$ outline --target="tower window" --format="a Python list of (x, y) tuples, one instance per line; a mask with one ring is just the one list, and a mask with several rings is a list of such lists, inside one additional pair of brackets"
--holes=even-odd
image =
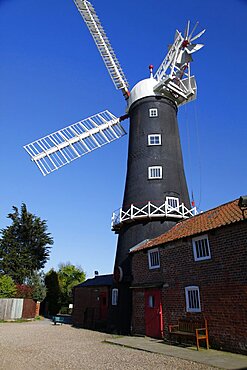
[(168, 205), (174, 209), (178, 211), (179, 209), (179, 198), (173, 197), (166, 197), (166, 200), (165, 198), (167, 205)]
[(153, 167), (148, 167), (148, 179), (161, 179), (162, 177), (162, 166), (151, 166)]
[(148, 136), (148, 145), (152, 146), (155, 145), (161, 145), (161, 134), (151, 134), (149, 135)]
[(112, 305), (115, 306), (117, 305), (118, 301), (118, 289), (114, 288), (113, 290), (112, 288)]
[(158, 109), (156, 108), (150, 108), (149, 111), (149, 117), (153, 118), (154, 117), (158, 117)]

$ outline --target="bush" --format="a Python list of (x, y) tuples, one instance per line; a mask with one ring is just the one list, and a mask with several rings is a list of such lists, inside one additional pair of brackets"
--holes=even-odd
[(60, 311), (58, 312), (61, 314), (68, 314), (69, 312), (69, 308), (67, 307), (61, 307)]
[(0, 298), (14, 298), (16, 294), (17, 288), (16, 290), (16, 286), (13, 280), (10, 276), (6, 275), (0, 275)]
[(16, 292), (16, 298), (32, 298), (33, 290), (33, 288), (31, 286), (23, 284), (17, 284), (16, 287), (17, 291)]

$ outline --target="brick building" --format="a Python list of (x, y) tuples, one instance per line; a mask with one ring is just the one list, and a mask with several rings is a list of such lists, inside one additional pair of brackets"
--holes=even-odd
[(211, 347), (246, 354), (247, 348), (247, 208), (239, 208), (239, 200), (235, 200), (186, 220), (180, 222), (163, 235), (137, 246), (131, 250), (133, 280), (131, 288), (133, 301), (132, 318), (133, 334), (142, 334), (160, 338), (169, 338), (168, 324), (176, 324), (179, 318), (206, 318), (208, 322), (209, 342)]
[(107, 327), (107, 321), (109, 304), (111, 291), (111, 287), (113, 283), (113, 275), (98, 275), (91, 279), (88, 279), (84, 282), (78, 285), (73, 288), (73, 304), (72, 321), (75, 326), (83, 327), (90, 329), (105, 330)]

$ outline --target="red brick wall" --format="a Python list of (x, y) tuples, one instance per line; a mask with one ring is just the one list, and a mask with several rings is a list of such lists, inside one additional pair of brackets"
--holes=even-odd
[(106, 297), (107, 301), (106, 304), (108, 308), (109, 292), (109, 287), (95, 287), (76, 287), (74, 290), (74, 296), (73, 309), (72, 316), (73, 324), (77, 326), (85, 326), (86, 314), (86, 309), (92, 313), (93, 317), (93, 322), (91, 327), (92, 329), (96, 321), (100, 319), (100, 304), (99, 297), (101, 292), (106, 292)]
[[(191, 238), (166, 245), (160, 248), (161, 268), (149, 271), (147, 251), (133, 254), (132, 260), (134, 284), (159, 281), (163, 281), (162, 298), (165, 329), (165, 337), (168, 333), (168, 324), (175, 324), (179, 317), (192, 316), (205, 316), (208, 321), (210, 346), (214, 348), (220, 348), (236, 352), (247, 353), (247, 256), (247, 222), (239, 222), (207, 233), (209, 240), (211, 252), (211, 259), (203, 261), (194, 261)], [(185, 296), (185, 286), (195, 285), (200, 288), (200, 293), (202, 314), (186, 313)], [(144, 302), (140, 298), (140, 292), (133, 291), (133, 331), (142, 334), (145, 330), (145, 320), (140, 319), (144, 312)]]
[(134, 324), (133, 330), (135, 334), (145, 335), (145, 310), (144, 312), (145, 303), (144, 290), (142, 289), (133, 289), (133, 307), (132, 316), (134, 320), (133, 324)]

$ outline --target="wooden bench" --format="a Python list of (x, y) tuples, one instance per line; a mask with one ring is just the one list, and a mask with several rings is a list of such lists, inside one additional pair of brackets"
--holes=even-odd
[(190, 319), (179, 319), (177, 325), (169, 325), (169, 332), (170, 336), (185, 337), (190, 338), (196, 338), (197, 351), (200, 348), (199, 343), (200, 340), (205, 340), (206, 342), (206, 348), (209, 349), (208, 331), (207, 324), (207, 320), (201, 321), (194, 321)]

